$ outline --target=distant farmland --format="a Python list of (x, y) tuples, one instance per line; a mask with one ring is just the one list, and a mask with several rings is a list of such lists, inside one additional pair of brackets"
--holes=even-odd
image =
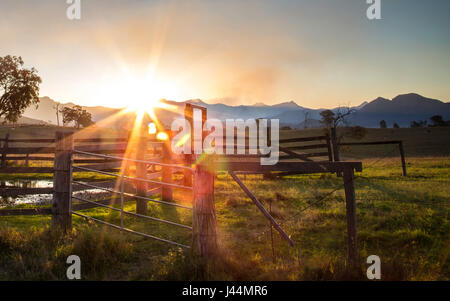
[[(338, 128), (338, 136), (345, 134), (341, 141), (350, 142), (384, 141), (393, 140), (402, 140), (404, 144), (406, 156), (412, 157), (433, 156), (450, 156), (450, 127), (429, 127), (425, 128), (405, 128), (393, 129), (395, 128), (380, 129), (366, 128), (367, 134), (361, 139), (356, 139), (351, 137), (350, 128)], [(391, 153), (391, 157), (398, 156), (398, 151), (396, 152), (397, 147), (394, 145), (383, 145), (379, 146), (361, 146), (341, 147), (340, 151), (342, 159), (358, 159), (385, 156)], [(280, 132), (280, 138), (310, 136), (320, 135), (324, 133), (324, 129), (307, 129), (303, 130), (284, 130)]]
[[(394, 140), (403, 140), (405, 149), (406, 156), (416, 157), (429, 156), (450, 156), (450, 127), (428, 127), (424, 128), (403, 128), (395, 129), (391, 128), (383, 129), (366, 128), (367, 134), (361, 139), (356, 139), (351, 137), (349, 128), (338, 128), (338, 136), (344, 134), (342, 141), (349, 142), (383, 141)], [(10, 137), (18, 139), (32, 138), (54, 138), (55, 132), (63, 130), (70, 131), (76, 131), (72, 128), (65, 128), (53, 126), (42, 126), (30, 125), (28, 126), (21, 126), (14, 128), (7, 126), (0, 127), (0, 138), (4, 138), (6, 133), (10, 133)], [(354, 159), (384, 156), (396, 149), (396, 146), (388, 145), (372, 146), (341, 147), (341, 157)], [(126, 133), (119, 130), (104, 128), (92, 128), (94, 129), (85, 130), (77, 134), (78, 138), (89, 137), (126, 137)], [(280, 130), (280, 138), (297, 137), (306, 137), (323, 135), (325, 130), (318, 128), (313, 129), (291, 130)], [(391, 156), (396, 156), (399, 154), (394, 152)]]

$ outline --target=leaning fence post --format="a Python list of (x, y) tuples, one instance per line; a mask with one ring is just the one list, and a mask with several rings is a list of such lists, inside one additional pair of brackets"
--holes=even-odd
[(197, 243), (200, 256), (208, 258), (216, 254), (218, 249), (217, 232), (217, 225), (214, 198), (214, 173), (210, 171), (203, 165), (200, 164), (195, 167), (193, 188), (194, 202), (194, 223), (196, 230)]
[(348, 243), (348, 261), (351, 267), (354, 268), (358, 266), (359, 262), (359, 258), (357, 246), (356, 216), (356, 206), (354, 184), (354, 173), (353, 168), (344, 168), (343, 176), (345, 192), (346, 206), (347, 227)]
[(403, 176), (407, 176), (406, 165), (405, 159), (405, 155), (403, 146), (403, 142), (401, 140), (398, 145), (399, 145), (399, 149), (400, 153), (402, 166)]
[(9, 133), (7, 133), (5, 137), (2, 151), (1, 166), (1, 168), (6, 168), (7, 166), (7, 157), (8, 147)]
[(56, 139), (54, 163), (53, 193), (52, 208), (52, 221), (54, 225), (63, 229), (66, 231), (71, 230), (72, 224), (71, 204), (72, 186), (72, 162), (73, 140), (72, 133), (62, 132), (56, 132)]

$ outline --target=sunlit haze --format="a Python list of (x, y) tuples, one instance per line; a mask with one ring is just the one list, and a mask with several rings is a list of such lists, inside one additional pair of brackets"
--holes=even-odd
[(262, 103), (271, 104), (292, 100), (300, 105), (313, 108), (328, 107), (345, 104), (357, 105), (380, 96), (391, 98), (398, 94), (413, 92), (446, 101), (450, 100), (450, 37), (449, 0), (413, 1), (406, 0), (382, 1), (382, 20), (371, 21), (366, 18), (367, 5), (365, 0), (275, 1), (158, 1), (116, 0), (82, 1), (82, 19), (71, 21), (66, 18), (67, 1), (43, 0), (38, 2), (29, 0), (2, 0), (0, 4), (2, 15), (0, 19), (0, 55), (21, 55), (28, 66), (35, 66), (43, 80), (40, 94), (62, 102), (72, 102), (83, 105), (141, 108), (151, 107), (161, 98), (179, 101), (190, 99), (201, 99), (209, 103), (220, 102), (231, 105)]

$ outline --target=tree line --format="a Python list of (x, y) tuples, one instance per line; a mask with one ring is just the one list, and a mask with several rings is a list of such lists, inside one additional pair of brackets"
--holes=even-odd
[[(443, 115), (434, 115), (428, 119), (431, 121), (429, 124), (427, 120), (411, 121), (410, 126), (411, 128), (424, 127), (437, 127), (450, 126), (450, 120), (444, 120), (442, 116)], [(387, 124), (385, 120), (381, 120), (379, 124), (380, 124), (380, 128), (387, 128)], [(399, 128), (399, 126), (397, 123), (393, 123), (393, 128)]]

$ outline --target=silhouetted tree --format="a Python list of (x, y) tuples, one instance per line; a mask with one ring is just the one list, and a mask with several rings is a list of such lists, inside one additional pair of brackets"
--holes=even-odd
[(387, 128), (387, 124), (385, 120), (381, 120), (380, 123), (380, 128)]
[(433, 124), (430, 126), (446, 126), (447, 124), (447, 122), (442, 119), (444, 118), (440, 115), (435, 115), (430, 118), (430, 119)]
[(26, 108), (33, 104), (37, 107), (39, 103), (39, 85), (42, 81), (35, 68), (27, 69), (23, 68), (24, 63), (21, 57), (7, 55), (4, 57), (0, 57), (0, 117), (4, 117), (5, 121), (15, 123), (21, 116), (24, 112)]
[(329, 110), (325, 110), (320, 113), (320, 114), (322, 118), (321, 122), (328, 128), (332, 127), (333, 122), (335, 115), (333, 111)]
[(393, 128), (400, 128), (400, 126), (396, 123), (394, 123), (393, 126)]
[(410, 127), (412, 128), (419, 127), (425, 127), (427, 125), (427, 121), (425, 120), (422, 121), (422, 120), (418, 121), (413, 121), (410, 123)]
[(92, 117), (91, 113), (85, 110), (80, 106), (77, 105), (72, 108), (68, 107), (64, 107), (61, 111), (63, 115), (63, 123), (65, 124), (69, 124), (70, 122), (74, 122), (77, 129), (81, 127), (79, 126), (85, 127), (89, 126), (93, 124)]
[(341, 124), (345, 124), (347, 126), (348, 122), (347, 118), (352, 114), (356, 111), (355, 110), (348, 107), (339, 107), (336, 111), (336, 113), (330, 110), (325, 110), (320, 113), (320, 114), (322, 118), (321, 122), (327, 127), (330, 128), (336, 128)]

